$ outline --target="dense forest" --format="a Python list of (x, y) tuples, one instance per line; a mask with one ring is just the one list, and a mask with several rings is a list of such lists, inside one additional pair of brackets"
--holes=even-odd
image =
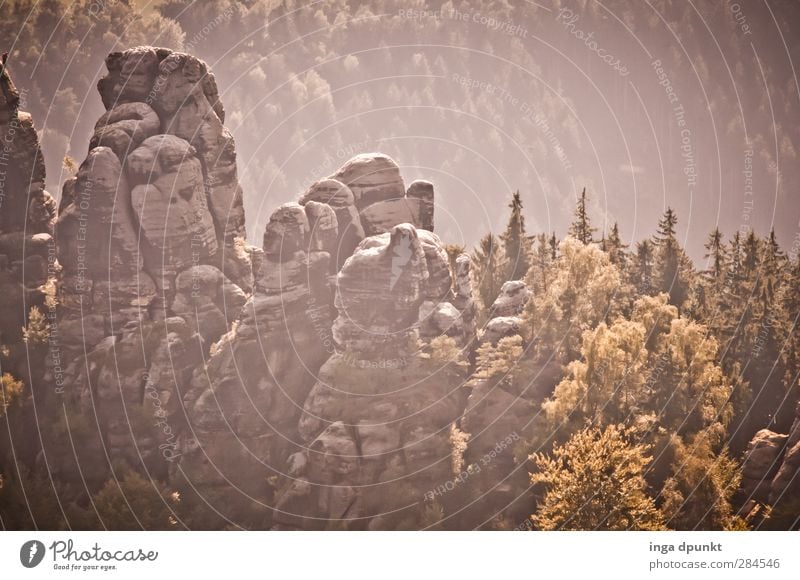
[[(508, 226), (499, 237), (488, 233), (472, 256), (481, 307), (488, 312), (506, 279), (523, 278), (533, 293), (523, 315), (526, 350), (515, 338), (478, 352), (478, 366), (501, 379), (529, 386), (537, 381), (536, 370), (556, 359), (564, 369), (564, 376), (533, 414), (531, 439), (522, 450), (536, 466), (531, 477), (543, 493), (533, 520), (539, 528), (744, 529), (748, 525), (739, 515), (749, 497), (741, 494), (740, 462), (749, 440), (762, 428), (785, 433), (791, 428), (798, 397), (797, 292), (800, 268), (795, 244), (787, 256), (771, 233), (763, 238), (751, 231), (734, 233), (727, 241), (717, 228), (708, 234), (705, 263), (695, 267), (676, 238), (677, 214), (668, 207), (659, 223), (656, 235), (629, 248), (622, 243), (618, 226), (600, 234), (589, 219), (584, 189), (567, 238), (559, 242), (554, 234), (527, 235), (518, 194), (513, 195)], [(798, 523), (798, 503), (784, 500), (771, 515), (774, 521)]]
[[(694, 12), (666, 0), (656, 3), (671, 24), (681, 24), (683, 49), (654, 50), (683, 99), (700, 173), (695, 175), (650, 58), (628, 54), (628, 66), (651, 75), (640, 91), (563, 39), (559, 59), (548, 58), (559, 2), (537, 8), (504, 1), (422, 2), (163, 1), (144, 10), (129, 1), (15, 0), (0, 13), (0, 38), (9, 39), (8, 65), (20, 94), (16, 106), (3, 62), (3, 131), (30, 111), (39, 141), (26, 144), (43, 181), (26, 175), (40, 205), (24, 202), (20, 215), (0, 214), (0, 287), (9, 298), (0, 309), (0, 529), (227, 529), (800, 530), (800, 251), (793, 191), (800, 128), (791, 118), (796, 90), (777, 65), (761, 71), (767, 92), (722, 89)], [(106, 200), (128, 197), (130, 229), (96, 250), (94, 294), (86, 307), (74, 281), (78, 209), (100, 166), (119, 178), (100, 180)], [(598, 31), (611, 52), (624, 55), (626, 44), (611, 36), (621, 23), (657, 44), (674, 46), (656, 18), (613, 1), (616, 19), (597, 3), (580, 2), (581, 26)], [(717, 22), (716, 46), (734, 62), (725, 81), (735, 88), (748, 84), (760, 59), (737, 42), (741, 25), (722, 8), (708, 5), (703, 15)], [(182, 76), (160, 94), (124, 95), (115, 58), (146, 61), (167, 78), (196, 74), (191, 89)], [(163, 204), (203, 219), (173, 233), (141, 193), (158, 180), (186, 186)], [(147, 125), (148, 137), (119, 148), (110, 126), (131, 121)], [(120, 225), (114, 209), (94, 207), (97, 241)], [(776, 2), (773, 18), (781, 28), (798, 24), (788, 2)], [(236, 223), (229, 227), (213, 196), (229, 194)], [(358, 164), (373, 164), (386, 181), (363, 179)], [(457, 14), (487, 15), (493, 24), (460, 23)], [(55, 371), (53, 345), (62, 345), (64, 373)], [(767, 15), (752, 13), (751, 24), (767, 26)], [(586, 70), (601, 79), (587, 90)], [(190, 254), (199, 235), (205, 254)], [(638, 111), (631, 102), (658, 103)]]

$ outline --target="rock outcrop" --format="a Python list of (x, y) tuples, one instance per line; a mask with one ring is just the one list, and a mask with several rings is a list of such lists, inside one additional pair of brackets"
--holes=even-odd
[(87, 155), (75, 177), (65, 182), (56, 229), (59, 263), (63, 270), (59, 285), (59, 342), (65, 359), (72, 362), (64, 371), (67, 400), (77, 402), (88, 416), (94, 415), (109, 463), (167, 476), (167, 468), (178, 456), (178, 436), (186, 422), (182, 399), (189, 387), (194, 371), (203, 365), (212, 344), (226, 334), (237, 319), (253, 285), (251, 248), (246, 247), (241, 189), (238, 185), (234, 140), (223, 124), (224, 112), (212, 73), (195, 57), (161, 48), (141, 47), (107, 56), (108, 73), (97, 85), (107, 111), (97, 122)]
[(223, 505), (217, 507), (225, 521), (260, 526), (269, 520), (275, 478), (281, 474), (287, 458), (301, 443), (297, 433), (297, 419), (320, 366), (334, 349), (330, 335), (331, 319), (330, 256), (329, 249), (338, 234), (335, 212), (327, 205), (309, 202), (305, 207), (295, 203), (285, 204), (273, 213), (264, 235), (263, 254), (255, 283), (255, 291), (243, 307), (241, 320), (215, 346), (205, 368), (198, 368), (184, 397), (190, 429), (181, 437), (181, 462), (172, 479), (177, 485), (226, 498)]
[(30, 115), (19, 110), (25, 103), (3, 63), (0, 67), (0, 293), (0, 343), (9, 350), (4, 355), (4, 371), (28, 379), (25, 383), (30, 384), (29, 370), (36, 372), (27, 361), (27, 356), (21, 340), (21, 330), (27, 323), (31, 307), (36, 307), (47, 317), (51, 316), (52, 304), (45, 303), (48, 296), (52, 296), (52, 281), (58, 273), (53, 236), (56, 211), (56, 202), (45, 189), (45, 166), (36, 130)]
[(786, 445), (789, 436), (775, 433), (767, 429), (759, 430), (749, 443), (742, 469), (742, 482), (741, 486), (748, 499), (752, 499), (764, 503), (769, 503), (771, 494), (772, 481), (780, 468)]
[(336, 315), (332, 334), (338, 351), (325, 362), (303, 406), (298, 429), (303, 445), (290, 459), (285, 485), (278, 498), (276, 523), (279, 527), (396, 529), (424, 527), (426, 493), (452, 478), (450, 433), (464, 407), (460, 388), (465, 372), (456, 360), (438, 358), (419, 342), (420, 328), (426, 324), (425, 314), (448, 331), (457, 323), (463, 336), (460, 313), (450, 302), (453, 298), (447, 257), (436, 235), (405, 223), (394, 226), (390, 232), (366, 238), (342, 267), (336, 279)]
[[(181, 439), (179, 468), (174, 473), (175, 484), (221, 500), (217, 510), (220, 521), (239, 525), (310, 529), (419, 526), (426, 491), (450, 475), (450, 430), (463, 408), (463, 364), (437, 364), (429, 346), (437, 337), (454, 336), (453, 345), (470, 343), (474, 315), (465, 257), (456, 294), (442, 242), (431, 231), (418, 228), (421, 219), (432, 220), (432, 186), (415, 185), (415, 213), (380, 212), (378, 204), (406, 196), (397, 164), (385, 155), (369, 154), (350, 160), (336, 175), (313, 184), (296, 203), (284, 204), (273, 213), (265, 232), (253, 292), (234, 328), (218, 342), (204, 370), (196, 372), (184, 399), (189, 425)], [(386, 509), (388, 496), (397, 510)]]
[(790, 505), (800, 499), (800, 404), (797, 405), (796, 417), (789, 434), (779, 434), (767, 429), (759, 430), (749, 444), (742, 465), (742, 490), (748, 500), (770, 505), (774, 509), (784, 505)]
[(359, 155), (350, 160), (333, 175), (332, 179), (347, 186), (353, 195), (353, 202), (359, 213), (364, 232), (368, 236), (387, 232), (394, 226), (400, 223), (409, 223), (418, 228), (433, 232), (434, 224), (434, 186), (428, 181), (415, 181), (406, 189), (397, 164), (389, 156), (373, 153)]

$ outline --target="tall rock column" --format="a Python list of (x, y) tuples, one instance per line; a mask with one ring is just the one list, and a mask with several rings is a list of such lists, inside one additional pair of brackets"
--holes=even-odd
[(52, 306), (44, 304), (46, 296), (52, 293), (52, 284), (46, 284), (58, 274), (53, 237), (53, 231), (56, 209), (55, 201), (45, 189), (45, 165), (32, 117), (19, 109), (24, 102), (3, 62), (0, 66), (0, 293), (0, 345), (4, 346), (2, 371), (24, 379), (29, 388), (34, 381), (29, 369), (35, 374), (42, 370), (42, 365), (28, 365), (28, 351), (22, 342), (22, 329), (27, 322), (31, 307), (37, 307), (50, 319)]
[(186, 425), (181, 396), (187, 391), (194, 371), (209, 354), (211, 346), (233, 326), (252, 287), (251, 249), (244, 244), (244, 218), (233, 139), (224, 126), (224, 112), (213, 75), (202, 61), (189, 55), (152, 47), (139, 47), (107, 56), (108, 73), (97, 85), (107, 112), (97, 121), (88, 152), (75, 177), (65, 183), (56, 230), (58, 258), (64, 272), (58, 289), (61, 346), (71, 364), (64, 372), (67, 400), (78, 404), (91, 424), (99, 427), (100, 449), (80, 450), (94, 456), (94, 464), (107, 463), (105, 467), (142, 470), (162, 478), (178, 457), (178, 437)]
[(245, 304), (241, 320), (216, 346), (205, 367), (198, 369), (184, 398), (189, 424), (181, 440), (181, 460), (173, 473), (173, 481), (201, 510), (205, 503), (211, 504), (218, 524), (252, 527), (267, 526), (273, 520), (274, 492), (288, 456), (302, 445), (297, 426), (303, 403), (315, 381), (318, 368), (333, 350), (331, 323), (330, 253), (335, 246), (338, 235), (336, 212), (326, 204), (308, 201), (304, 207), (293, 202), (279, 207), (272, 215), (264, 235), (263, 248), (253, 294)]

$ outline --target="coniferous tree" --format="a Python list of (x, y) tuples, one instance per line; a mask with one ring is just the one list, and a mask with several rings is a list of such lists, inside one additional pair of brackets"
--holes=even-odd
[(723, 282), (725, 273), (725, 267), (727, 258), (722, 235), (719, 228), (715, 228), (709, 235), (708, 239), (705, 245), (706, 253), (704, 256), (708, 261), (709, 265), (706, 271), (707, 276), (712, 280), (716, 287)]
[(472, 266), (471, 270), (475, 288), (477, 289), (480, 307), (486, 312), (490, 309), (498, 295), (503, 284), (506, 280), (507, 262), (502, 246), (497, 237), (490, 233), (481, 238), (479, 245), (473, 252), (471, 258)]
[(741, 233), (737, 230), (732, 238), (730, 243), (728, 268), (726, 286), (726, 291), (734, 297), (738, 296), (742, 273), (742, 250)]
[(555, 232), (552, 232), (549, 240), (549, 244), (551, 256), (551, 261), (555, 261), (558, 257), (558, 241), (556, 237)]
[(536, 238), (535, 248), (532, 253), (528, 279), (526, 280), (533, 291), (539, 293), (546, 293), (548, 289), (550, 274), (550, 269), (554, 261), (548, 239), (545, 233), (541, 233)]
[(501, 236), (507, 261), (506, 280), (519, 280), (523, 278), (529, 267), (530, 253), (531, 246), (529, 238), (527, 237), (524, 216), (522, 212), (523, 207), (520, 192), (516, 191), (512, 196), (512, 200), (508, 207), (512, 210), (505, 231)]
[(634, 286), (639, 293), (645, 295), (651, 295), (655, 292), (654, 287), (653, 273), (654, 267), (654, 250), (652, 242), (646, 239), (636, 244), (636, 253), (634, 257), (634, 264), (632, 270), (632, 281)]
[(606, 251), (608, 252), (610, 261), (625, 272), (627, 263), (627, 257), (626, 253), (627, 245), (623, 244), (619, 231), (618, 223), (616, 221), (612, 227), (610, 234), (608, 238)]
[(578, 201), (575, 212), (573, 221), (569, 229), (569, 234), (578, 240), (585, 244), (590, 244), (593, 240), (593, 233), (597, 230), (591, 226), (590, 219), (588, 215), (586, 188), (583, 188), (582, 192)]
[(679, 243), (676, 236), (677, 215), (669, 206), (659, 221), (658, 228), (654, 241), (656, 248), (655, 259), (655, 282), (657, 291), (669, 293), (670, 302), (680, 308), (689, 296), (689, 290), (691, 282), (691, 268), (690, 263)]

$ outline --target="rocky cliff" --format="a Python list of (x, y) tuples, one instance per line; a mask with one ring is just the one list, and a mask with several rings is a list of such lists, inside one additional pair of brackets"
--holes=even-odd
[(141, 47), (107, 56), (108, 73), (97, 85), (107, 111), (96, 124), (87, 155), (74, 178), (65, 183), (56, 228), (59, 263), (63, 269), (58, 292), (60, 348), (70, 363), (63, 372), (67, 400), (79, 403), (85, 415), (96, 417), (102, 453), (107, 462), (164, 476), (167, 465), (177, 454), (177, 437), (185, 422), (181, 399), (194, 370), (201, 366), (211, 347), (236, 320), (252, 286), (252, 249), (245, 244), (242, 192), (237, 180), (235, 144), (227, 129), (213, 74), (197, 58), (163, 49)]
[(45, 316), (55, 316), (52, 302), (46, 304), (48, 296), (52, 297), (54, 287), (47, 282), (54, 280), (58, 270), (53, 237), (57, 203), (45, 189), (45, 167), (37, 133), (30, 115), (20, 110), (24, 105), (25, 95), (17, 90), (3, 62), (0, 66), (0, 293), (0, 345), (8, 349), (6, 367), (2, 370), (27, 379), (28, 384), (33, 384), (32, 375), (38, 375), (39, 369), (29, 363), (27, 350), (22, 340), (22, 329), (27, 323), (31, 308), (36, 308)]

